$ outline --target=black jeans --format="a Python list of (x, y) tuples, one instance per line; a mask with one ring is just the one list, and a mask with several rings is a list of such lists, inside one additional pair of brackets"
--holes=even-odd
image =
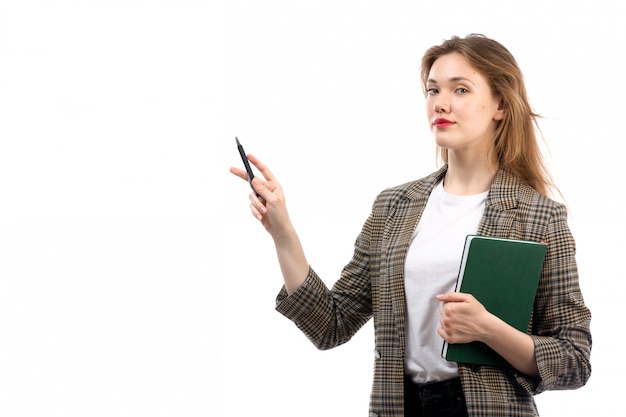
[(438, 382), (423, 384), (416, 384), (408, 378), (405, 378), (405, 417), (467, 417), (467, 411), (463, 392), (459, 378), (452, 379)]

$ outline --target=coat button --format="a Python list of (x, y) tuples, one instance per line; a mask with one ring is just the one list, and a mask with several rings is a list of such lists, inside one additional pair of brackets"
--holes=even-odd
[(380, 359), (381, 357), (381, 355), (379, 351), (378, 350), (374, 350), (374, 355), (376, 359)]

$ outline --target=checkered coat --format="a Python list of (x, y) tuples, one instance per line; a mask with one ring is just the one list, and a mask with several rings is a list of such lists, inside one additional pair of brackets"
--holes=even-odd
[[(567, 225), (566, 207), (541, 195), (502, 168), (497, 174), (488, 195), (478, 233), (489, 236), (547, 242), (548, 248), (528, 332), (533, 337), (540, 378), (531, 378), (510, 367), (506, 368), (459, 364), (459, 371), (470, 417), (538, 416), (533, 395), (551, 389), (573, 389), (583, 386), (590, 376), (590, 352), (591, 348), (590, 315), (580, 291), (575, 256), (575, 243)], [(445, 174), (447, 165), (438, 171), (420, 180), (385, 190), (375, 200), (371, 213), (356, 240), (353, 256), (330, 291), (312, 269), (303, 285), (291, 297), (282, 289), (277, 298), (277, 310), (292, 320), (319, 349), (329, 349), (346, 342), (373, 316), (375, 343), (375, 369), (370, 404), (370, 417), (403, 417), (403, 391), (405, 340), (404, 264), (411, 237), (433, 188)]]

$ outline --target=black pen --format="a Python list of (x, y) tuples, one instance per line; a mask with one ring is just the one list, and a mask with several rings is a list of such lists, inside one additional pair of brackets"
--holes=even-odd
[(254, 175), (244, 150), (243, 147), (237, 137), (235, 137), (237, 145), (238, 150), (244, 164), (244, 166), (248, 176), (248, 181), (252, 190), (256, 193), (257, 197), (260, 197), (258, 193), (257, 194), (253, 187), (252, 184), (252, 180), (254, 179)]

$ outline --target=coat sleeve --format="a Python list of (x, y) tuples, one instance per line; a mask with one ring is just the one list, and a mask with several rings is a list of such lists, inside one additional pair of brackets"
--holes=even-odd
[(370, 215), (356, 241), (352, 259), (344, 268), (339, 279), (330, 291), (311, 267), (306, 281), (290, 296), (283, 287), (277, 297), (276, 304), (277, 311), (293, 321), (296, 325), (318, 349), (323, 350), (330, 349), (346, 342), (372, 317), (372, 299), (369, 268), (370, 264), (370, 236), (372, 217)]
[(534, 341), (536, 359), (541, 379), (535, 393), (553, 389), (574, 389), (585, 385), (591, 374), (590, 355), (592, 341), (590, 330), (591, 313), (585, 305), (579, 285), (579, 280), (575, 254), (575, 243), (567, 224), (566, 211), (565, 207), (559, 204), (554, 206), (548, 224), (545, 238), (548, 248), (534, 307), (532, 336)]

